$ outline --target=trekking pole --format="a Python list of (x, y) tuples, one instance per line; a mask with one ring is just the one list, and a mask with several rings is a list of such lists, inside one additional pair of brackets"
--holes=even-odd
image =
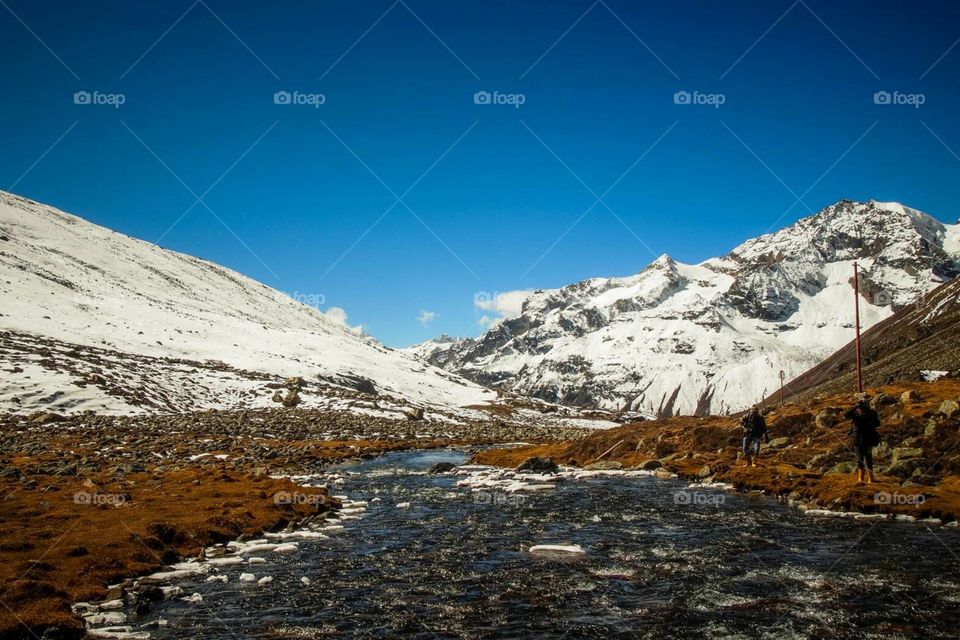
[(858, 265), (856, 261), (853, 262), (854, 280), (855, 305), (856, 359), (857, 387), (857, 393), (863, 393), (862, 371), (861, 358), (861, 343), (859, 313), (859, 292)]

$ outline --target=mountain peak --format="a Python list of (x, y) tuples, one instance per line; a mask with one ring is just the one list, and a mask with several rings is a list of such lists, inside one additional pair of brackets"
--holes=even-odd
[(662, 254), (647, 266), (648, 269), (666, 270), (676, 270), (677, 264), (673, 258), (666, 253)]

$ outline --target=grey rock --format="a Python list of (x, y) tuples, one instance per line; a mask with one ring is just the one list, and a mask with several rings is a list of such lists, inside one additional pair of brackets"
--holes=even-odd
[(900, 402), (904, 404), (914, 403), (920, 401), (920, 394), (915, 390), (907, 390), (901, 394), (900, 398)]
[(431, 466), (427, 474), (441, 474), (450, 472), (455, 470), (457, 466), (452, 463), (448, 462), (439, 462)]
[(923, 451), (921, 448), (907, 447), (898, 447), (893, 449), (892, 454), (892, 461), (894, 465), (901, 461), (911, 459), (919, 458), (923, 456)]
[(948, 399), (943, 401), (938, 408), (938, 412), (949, 418), (957, 417), (960, 413), (960, 405), (957, 401)]
[(555, 473), (559, 472), (559, 467), (550, 457), (535, 457), (526, 458), (515, 470), (519, 472), (544, 473)]

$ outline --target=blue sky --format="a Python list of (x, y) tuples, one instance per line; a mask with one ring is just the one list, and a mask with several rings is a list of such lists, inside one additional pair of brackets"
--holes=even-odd
[[(347, 310), (348, 322), (397, 347), (440, 334), (472, 335), (482, 331), (475, 296), (519, 289), (561, 286), (587, 277), (634, 274), (662, 252), (691, 263), (728, 251), (743, 240), (785, 225), (841, 198), (899, 200), (953, 223), (960, 213), (956, 186), (960, 177), (960, 89), (960, 5), (954, 2), (627, 2), (623, 0), (444, 2), (426, 0), (263, 2), (192, 0), (151, 3), (3, 0), (0, 12), (0, 67), (4, 81), (0, 122), (0, 186), (128, 234), (226, 265), (284, 291)], [(521, 104), (474, 104), (481, 90)], [(107, 104), (75, 104), (73, 94), (84, 91)], [(274, 104), (277, 91), (288, 92), (305, 104)], [(874, 104), (879, 90), (906, 104)], [(675, 104), (677, 91), (706, 104)]]

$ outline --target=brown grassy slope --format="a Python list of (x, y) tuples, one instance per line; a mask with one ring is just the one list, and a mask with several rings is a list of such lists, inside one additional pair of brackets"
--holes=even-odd
[[(852, 394), (837, 394), (775, 409), (767, 417), (772, 439), (788, 437), (787, 445), (779, 449), (765, 448), (758, 468), (743, 468), (737, 461), (742, 436), (735, 417), (676, 417), (632, 424), (595, 433), (579, 441), (483, 451), (474, 458), (478, 463), (512, 467), (531, 455), (549, 456), (559, 463), (583, 466), (601, 460), (619, 461), (629, 468), (657, 458), (666, 469), (688, 478), (712, 476), (716, 481), (729, 482), (742, 489), (759, 489), (836, 509), (903, 512), (919, 517), (936, 516), (955, 520), (960, 514), (960, 421), (940, 415), (937, 410), (944, 399), (956, 400), (960, 394), (960, 380), (946, 379), (931, 383), (896, 384), (870, 390), (875, 394), (886, 393), (895, 403), (880, 407), (883, 444), (877, 448), (876, 461), (878, 472), (890, 468), (893, 448), (908, 447), (922, 449), (917, 477), (899, 470), (896, 474), (878, 474), (878, 483), (868, 486), (857, 486), (849, 472), (833, 472), (838, 466), (855, 460), (847, 434), (849, 423), (841, 419), (833, 426), (818, 426), (816, 416), (826, 408), (848, 408), (853, 402)], [(923, 492), (928, 498), (921, 506), (887, 507), (873, 502), (877, 491), (905, 493)], [(913, 388), (921, 395), (918, 402), (899, 402), (900, 394)], [(616, 445), (612, 452), (602, 455)]]
[[(83, 633), (82, 621), (70, 611), (70, 601), (99, 600), (108, 596), (107, 585), (156, 570), (183, 557), (195, 556), (210, 544), (236, 538), (239, 534), (273, 530), (318, 511), (315, 504), (275, 504), (276, 493), (300, 491), (321, 494), (324, 490), (300, 488), (290, 482), (220, 470), (185, 470), (154, 474), (146, 473), (132, 474), (117, 482), (102, 474), (84, 479), (31, 475), (36, 485), (30, 488), (7, 480), (0, 485), (0, 620), (0, 638), (38, 637), (50, 626), (59, 627), (68, 637)], [(79, 492), (82, 496), (99, 495), (113, 504), (93, 505), (75, 497)], [(326, 497), (322, 508), (334, 506), (336, 501)]]

